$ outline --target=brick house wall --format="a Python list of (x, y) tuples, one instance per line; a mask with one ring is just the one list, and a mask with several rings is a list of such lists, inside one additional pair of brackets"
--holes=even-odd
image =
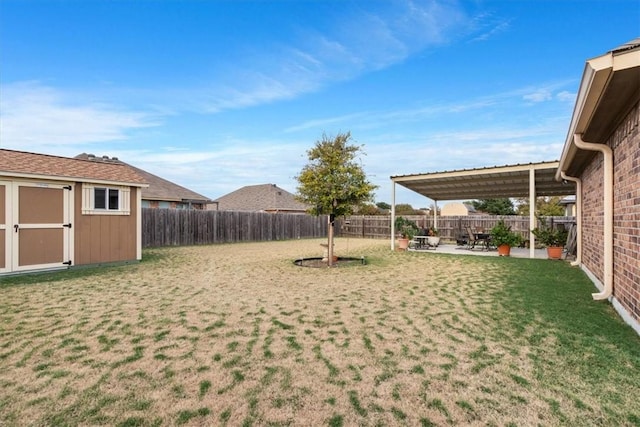
[[(614, 171), (614, 240), (613, 295), (623, 307), (636, 321), (640, 321), (640, 143), (640, 104), (636, 104), (605, 143), (613, 149)], [(602, 154), (596, 153), (592, 161), (585, 169), (582, 176), (583, 184), (583, 248), (582, 256), (583, 264), (603, 283), (603, 163)]]

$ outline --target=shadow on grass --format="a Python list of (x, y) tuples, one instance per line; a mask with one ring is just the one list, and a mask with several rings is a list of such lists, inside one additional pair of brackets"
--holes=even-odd
[(509, 260), (509, 280), (498, 296), (500, 300), (511, 308), (513, 326), (522, 331), (529, 324), (535, 321), (548, 327), (560, 335), (571, 333), (590, 341), (602, 340), (635, 353), (636, 357), (640, 357), (640, 338), (630, 326), (624, 323), (608, 301), (594, 301), (591, 294), (598, 291), (583, 271), (564, 262), (541, 260)]
[[(578, 389), (586, 388), (596, 391), (606, 412), (611, 411), (608, 416), (622, 424), (640, 425), (640, 406), (636, 404), (626, 407), (627, 413), (614, 413), (614, 408), (629, 395), (637, 395), (640, 382), (640, 336), (623, 321), (608, 301), (594, 301), (591, 294), (598, 291), (583, 271), (564, 262), (541, 260), (494, 260), (505, 264), (504, 286), (495, 293), (495, 308), (502, 312), (502, 320), (508, 324), (502, 330), (511, 330), (511, 335), (502, 337), (503, 342), (524, 342), (530, 350), (527, 355), (537, 367), (540, 381), (550, 386), (564, 389), (567, 383), (579, 378)], [(617, 385), (615, 389), (608, 387), (612, 383)]]
[(103, 264), (94, 264), (86, 266), (75, 266), (67, 269), (32, 272), (15, 275), (0, 277), (0, 289), (21, 285), (26, 285), (57, 282), (80, 278), (88, 278), (102, 275), (109, 274), (127, 269), (134, 268), (140, 264), (153, 263), (157, 262), (169, 256), (169, 251), (154, 249), (143, 250), (143, 256), (141, 261), (122, 262)]

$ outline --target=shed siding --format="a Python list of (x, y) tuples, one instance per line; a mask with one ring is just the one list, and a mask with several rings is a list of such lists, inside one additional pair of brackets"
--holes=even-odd
[(130, 198), (131, 215), (88, 215), (82, 214), (82, 191), (76, 191), (74, 208), (76, 225), (75, 232), (75, 265), (81, 265), (136, 260), (137, 246), (136, 237), (137, 193), (141, 189), (131, 187)]
[[(614, 266), (613, 270), (614, 296), (631, 316), (635, 320), (640, 321), (640, 265), (638, 258), (640, 251), (640, 107), (637, 103), (607, 141), (607, 145), (612, 148), (614, 160)], [(602, 155), (598, 153), (583, 174), (583, 264), (602, 282), (603, 280), (603, 168)]]

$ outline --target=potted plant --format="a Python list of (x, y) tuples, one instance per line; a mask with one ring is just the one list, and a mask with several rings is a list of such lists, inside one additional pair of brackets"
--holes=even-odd
[(522, 237), (518, 234), (511, 231), (510, 227), (507, 227), (504, 220), (499, 220), (494, 227), (490, 230), (491, 241), (498, 249), (499, 256), (509, 256), (511, 247), (519, 245), (521, 243)]
[(563, 248), (566, 242), (568, 235), (568, 231), (563, 228), (554, 228), (548, 225), (544, 219), (540, 218), (540, 226), (532, 230), (533, 233), (538, 241), (547, 248), (548, 259), (561, 259)]
[(436, 247), (438, 246), (440, 241), (440, 237), (438, 235), (438, 230), (434, 227), (433, 226), (429, 228), (428, 233), (427, 241), (428, 245), (432, 247)]
[(398, 240), (398, 248), (402, 250), (406, 250), (408, 248), (409, 242), (417, 234), (419, 230), (415, 222), (401, 216), (397, 216), (395, 220), (395, 226), (396, 232), (401, 236)]

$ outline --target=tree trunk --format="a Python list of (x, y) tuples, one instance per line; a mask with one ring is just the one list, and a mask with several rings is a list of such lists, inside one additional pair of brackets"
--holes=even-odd
[(333, 264), (333, 249), (334, 231), (333, 226), (334, 216), (329, 214), (328, 219), (328, 249), (327, 247), (328, 253), (328, 259), (327, 263), (330, 268)]

